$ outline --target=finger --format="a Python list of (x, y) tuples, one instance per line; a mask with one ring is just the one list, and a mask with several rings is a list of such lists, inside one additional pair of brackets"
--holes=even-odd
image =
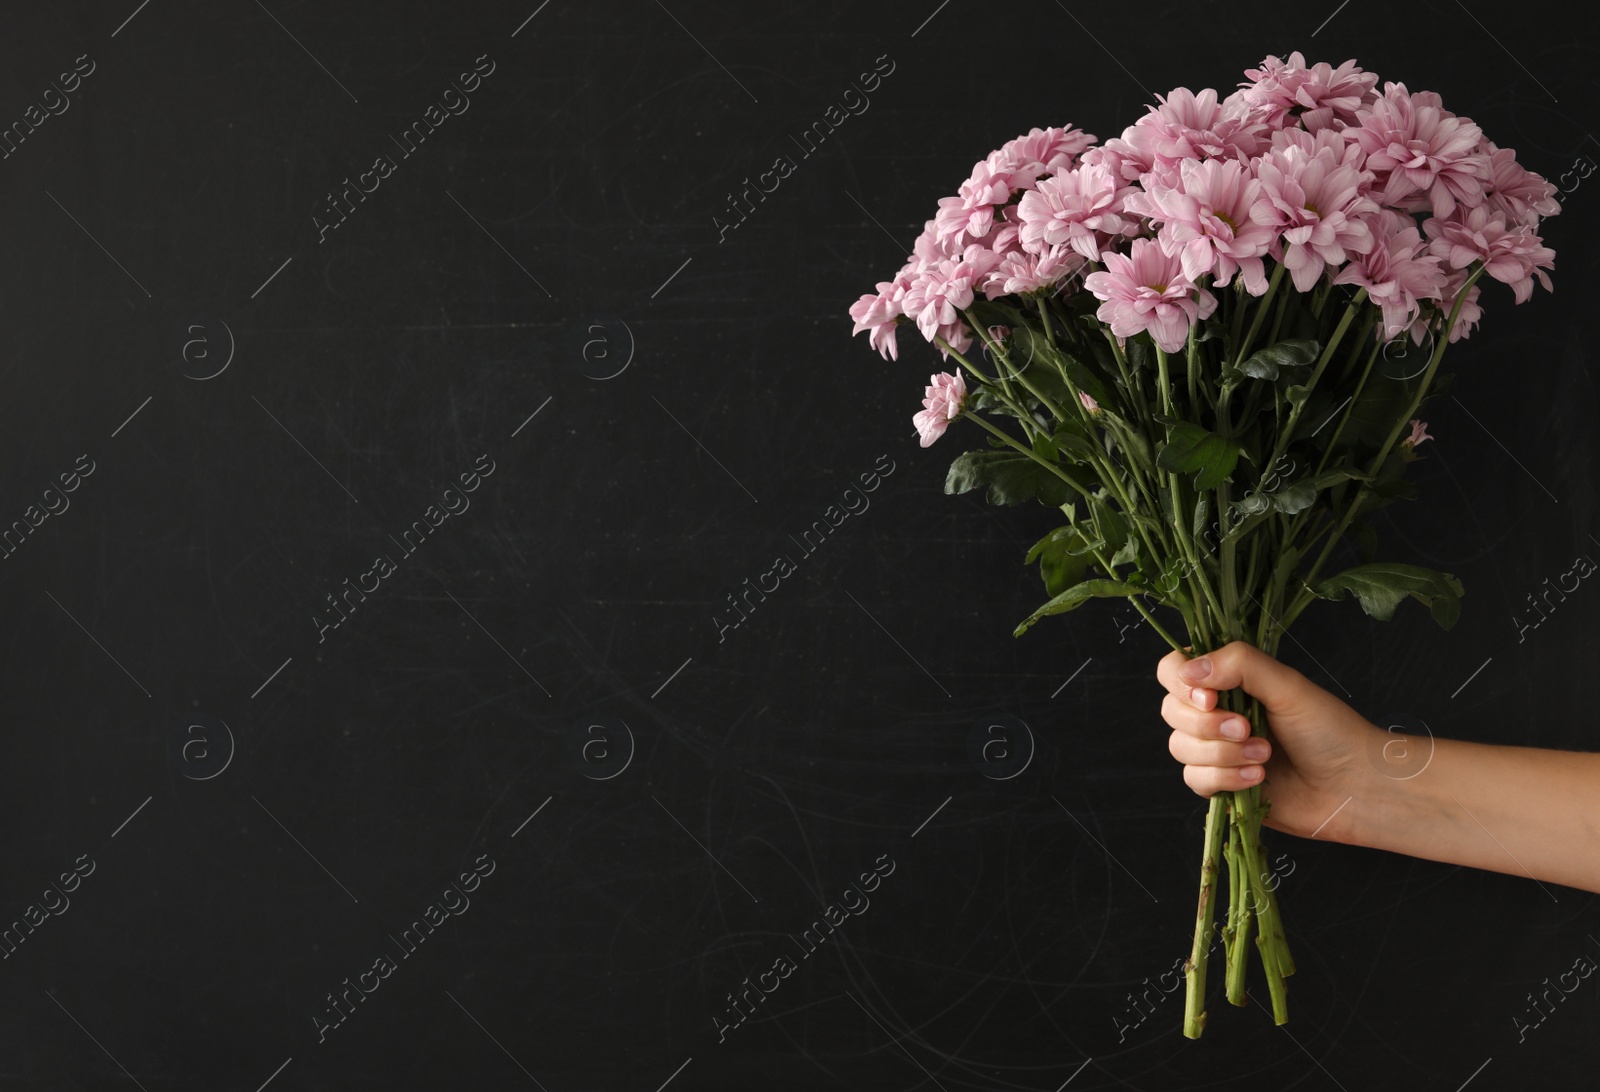
[(1174, 683), (1168, 688), (1180, 693), (1183, 686), (1212, 691), (1241, 687), (1277, 713), (1290, 714), (1300, 712), (1305, 698), (1319, 690), (1299, 672), (1244, 641), (1237, 640), (1193, 660), (1174, 660), (1171, 669)]
[(1264, 773), (1262, 766), (1224, 767), (1189, 765), (1184, 767), (1184, 781), (1191, 789), (1202, 797), (1209, 797), (1224, 791), (1238, 791), (1260, 783)]
[(1222, 739), (1243, 740), (1250, 735), (1250, 724), (1242, 715), (1225, 710), (1206, 710), (1195, 707), (1178, 694), (1170, 693), (1163, 698), (1162, 713), (1163, 720), (1173, 729), (1203, 739)]
[(1210, 685), (1203, 686), (1184, 678), (1180, 670), (1190, 661), (1190, 656), (1184, 652), (1173, 650), (1157, 663), (1157, 678), (1169, 691), (1196, 708), (1208, 710), (1215, 707), (1217, 699), (1216, 687)]
[(1271, 756), (1271, 747), (1267, 739), (1257, 738), (1241, 743), (1224, 740), (1202, 739), (1174, 730), (1169, 737), (1169, 753), (1178, 761), (1187, 766), (1238, 767), (1263, 764)]

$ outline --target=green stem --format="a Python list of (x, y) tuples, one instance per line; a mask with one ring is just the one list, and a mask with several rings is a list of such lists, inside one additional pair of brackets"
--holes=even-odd
[[(1140, 510), (1134, 504), (1121, 475), (1114, 474), (1100, 457), (1098, 453), (1094, 456), (1096, 472), (1121, 503), (1129, 521), (1136, 530), (1153, 562), (1161, 557), (1162, 553), (1156, 549), (1142, 521), (1134, 520), (1134, 513)], [(1078, 409), (1086, 421), (1092, 416), (1082, 402), (1077, 388), (1063, 368), (1061, 375)], [(1057, 348), (1047, 309), (1041, 299), (1040, 304), (1040, 314), (1047, 342), (1054, 352)], [(1159, 498), (1153, 496), (1146, 491), (1146, 498), (1158, 502)], [(1026, 379), (1019, 373), (1017, 377), (1026, 383)], [(1135, 486), (1138, 487), (1138, 480), (1135, 476)], [(1162, 546), (1168, 545), (1163, 538)], [(1029, 390), (1035, 389), (1029, 384)]]
[[(973, 319), (969, 312), (961, 311), (969, 326), (978, 331), (980, 337), (996, 359), (998, 381), (1001, 388), (1012, 402), (1016, 402), (1016, 395), (1010, 384), (1005, 372), (1010, 369), (1009, 360), (1000, 347), (989, 335), (983, 324)], [(958, 360), (963, 359), (956, 353)]]
[[(1145, 473), (1139, 460), (1131, 457), (1129, 463), (1131, 476), (1142, 497), (1148, 502), (1147, 508), (1157, 508), (1159, 501), (1158, 493), (1155, 485)], [(1118, 444), (1126, 453), (1130, 451), (1132, 446), (1127, 440), (1128, 432), (1126, 423), (1113, 413), (1107, 413), (1103, 419), (1107, 430), (1112, 433)]]
[[(1021, 444), (973, 411), (963, 410), (961, 416), (971, 419), (1016, 450), (1027, 455), (1073, 487), (1088, 502), (1095, 498), (1052, 461), (1042, 458), (1032, 448)], [(1109, 483), (1128, 514), (1128, 519), (1141, 538), (1150, 557), (1156, 559), (1162, 556), (1150, 539), (1143, 522), (1133, 519), (1133, 513), (1137, 511), (1118, 476), (1114, 474), (1097, 457), (1095, 467), (1103, 482)], [(1150, 624), (1175, 649), (1182, 648), (1135, 596), (1134, 605)], [(971, 363), (939, 337), (937, 341), (964, 365), (971, 369)], [(1110, 578), (1115, 576), (1115, 568), (1105, 558), (1100, 558), (1102, 568)], [(1065, 419), (1059, 410), (1035, 390), (1042, 403), (1051, 407), (1058, 419)], [(1016, 376), (1026, 384), (1025, 378), (1018, 371)], [(1079, 402), (1080, 411), (1088, 412)], [(1009, 360), (1005, 359), (1005, 367), (1010, 367)], [(974, 375), (981, 375), (975, 368)]]
[(1340, 320), (1330, 340), (1321, 353), (1311, 375), (1305, 384), (1306, 397), (1292, 407), (1288, 420), (1280, 430), (1271, 456), (1263, 465), (1267, 468), (1273, 467), (1288, 445), (1305, 406), (1309, 401), (1309, 396), (1326, 367), (1359, 307), (1367, 301), (1367, 290), (1363, 286), (1351, 300)]
[[(1183, 551), (1190, 570), (1191, 585), (1196, 581), (1217, 617), (1225, 619), (1226, 615), (1206, 574), (1201, 567), (1192, 539), (1192, 528), (1184, 510), (1178, 472), (1169, 472), (1169, 488), (1171, 492), (1175, 535)], [(1164, 414), (1172, 416), (1173, 409), (1168, 388), (1168, 356), (1159, 346), (1155, 346)]]
[(1270, 345), (1278, 342), (1278, 337), (1291, 293), (1285, 292), (1279, 297), (1278, 306), (1274, 318), (1273, 325), (1269, 334), (1266, 344)]
[(1376, 360), (1383, 346), (1383, 342), (1378, 342), (1372, 347), (1360, 378), (1330, 438), (1316, 469), (1317, 474), (1321, 473), (1330, 457), (1345, 426), (1351, 417), (1373, 369)]
[[(1160, 624), (1143, 604), (1139, 601), (1141, 597), (1129, 596), (1130, 601), (1140, 612), (1160, 636), (1175, 650), (1184, 652), (1184, 647), (1164, 628)], [(1101, 560), (1102, 567), (1108, 572), (1112, 571), (1109, 565), (1097, 552), (1096, 556)]]
[(1227, 803), (1224, 793), (1211, 796), (1207, 814), (1196, 924), (1190, 958), (1185, 964), (1186, 992), (1184, 1035), (1191, 1039), (1199, 1039), (1206, 1024), (1205, 998), (1209, 941), (1213, 917), (1219, 855), (1221, 850)]
[(1055, 462), (1043, 458), (1030, 448), (1017, 442), (1013, 437), (991, 424), (980, 415), (972, 410), (962, 409), (958, 416), (975, 422), (1011, 447), (1042, 465), (1075, 489), (1086, 500), (1094, 500), (1093, 495), (1086, 491), (1083, 486), (1063, 471)]
[(1313, 317), (1319, 319), (1326, 301), (1333, 288), (1330, 276), (1325, 275), (1321, 278), (1321, 282), (1313, 291)]
[(1150, 415), (1142, 387), (1135, 382), (1129, 369), (1123, 349), (1108, 327), (1101, 326), (1103, 332), (1109, 343), (1125, 385), (1129, 389), (1131, 398), (1137, 406), (1142, 418), (1148, 419)]
[[(1096, 499), (1078, 483), (1063, 472), (1057, 464), (1041, 457), (1031, 449), (1017, 442), (1014, 438), (992, 425), (977, 413), (969, 410), (962, 410), (959, 416), (974, 421), (1017, 451), (1028, 456), (1049, 470), (1075, 489), (1087, 500)], [(1161, 625), (1137, 597), (1129, 596), (1130, 600), (1143, 617), (1173, 649), (1180, 651), (1183, 647)], [(1114, 576), (1116, 570), (1097, 550), (1095, 556), (1108, 576)]]
[[(997, 358), (997, 364), (1001, 368), (1000, 377), (1003, 384), (1007, 378), (1006, 372), (1023, 385), (1059, 421), (1067, 421), (1067, 415), (1032, 383), (1021, 370), (1016, 369), (1011, 363), (1008, 356), (1000, 346), (989, 338), (987, 332), (982, 330), (982, 324), (973, 319), (967, 312), (962, 312), (971, 326), (980, 330), (980, 335)], [(1087, 412), (1080, 402), (1078, 407), (1079, 419)]]
[(1030, 442), (1039, 434), (1047, 434), (1010, 390), (1009, 386), (1000, 380), (986, 376), (969, 361), (965, 356), (956, 350), (941, 336), (936, 335), (933, 342), (954, 358), (977, 378), (979, 382), (992, 388), (998, 388), (999, 396), (1012, 410), (1021, 423)]
[(1198, 392), (1198, 343), (1195, 336), (1199, 325), (1198, 321), (1189, 327), (1186, 348), (1186, 374), (1189, 396), (1190, 412), (1197, 421), (1200, 415), (1200, 404)]
[[(1351, 344), (1350, 351), (1339, 372), (1338, 383), (1342, 386), (1348, 377), (1351, 369), (1355, 362), (1360, 357), (1363, 345), (1366, 344), (1381, 313), (1380, 309), (1374, 307), (1368, 309), (1360, 331)], [(1376, 342), (1377, 346), (1381, 349), (1383, 342)]]
[[(1082, 402), (1081, 393), (1058, 359), (1057, 363), (1059, 374), (1087, 423), (1095, 417)], [(1110, 475), (1106, 468), (1097, 459), (1097, 469), (1101, 470), (1102, 481), (1116, 481), (1119, 487), (1117, 491), (1126, 511), (1131, 515), (1136, 510), (1126, 489), (1121, 487), (1121, 479)], [(1045, 301), (1041, 298), (1039, 302), (1040, 315), (1047, 343), (1052, 350), (1058, 350)], [(1136, 461), (1134, 461), (1134, 470), (1128, 472), (1147, 499), (1158, 500), (1144, 481)], [(1115, 424), (1116, 414), (1106, 413), (1104, 419), (1106, 428), (1114, 433), (1126, 453), (1129, 447), (1123, 440), (1119, 425)], [(1147, 549), (1151, 546), (1149, 539), (1145, 536)], [(1152, 559), (1157, 556), (1152, 548)]]
[(1230, 927), (1233, 943), (1226, 953), (1226, 993), (1230, 1003), (1241, 1006), (1247, 1004), (1245, 989), (1251, 928), (1254, 918), (1249, 892), (1249, 883), (1245, 873), (1249, 866), (1240, 834), (1240, 825), (1236, 814), (1230, 826), (1229, 838), (1230, 850), (1228, 861), (1231, 874), (1232, 905), (1230, 909)]
[(1230, 323), (1229, 339), (1228, 344), (1238, 344), (1244, 314), (1247, 309), (1246, 300), (1249, 298), (1242, 277), (1236, 277), (1233, 283), (1232, 304), (1233, 311)]
[[(1449, 337), (1472, 285), (1485, 270), (1481, 262), (1473, 262), (1470, 274), (1460, 289), (1422, 380), (1408, 409), (1396, 422), (1368, 472), (1369, 479), (1374, 479), (1381, 469), (1400, 433), (1405, 428), (1427, 394), (1449, 341)], [(1280, 625), (1284, 629), (1315, 596), (1310, 589), (1320, 570), (1367, 495), (1371, 492), (1371, 482), (1362, 482), (1352, 503), (1345, 511), (1313, 564), (1302, 579), (1303, 589), (1290, 604)]]
[(1237, 369), (1244, 358), (1258, 331), (1273, 298), (1285, 273), (1286, 267), (1279, 262), (1272, 274), (1267, 291), (1255, 309), (1255, 313), (1248, 333), (1244, 340), (1238, 343), (1238, 350), (1232, 366)]

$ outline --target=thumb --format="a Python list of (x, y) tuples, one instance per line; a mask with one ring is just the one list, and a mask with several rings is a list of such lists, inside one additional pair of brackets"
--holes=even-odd
[(1299, 672), (1245, 641), (1235, 640), (1218, 649), (1178, 665), (1178, 675), (1184, 682), (1220, 691), (1240, 687), (1276, 714), (1289, 715), (1306, 712), (1307, 699), (1316, 694), (1317, 688)]

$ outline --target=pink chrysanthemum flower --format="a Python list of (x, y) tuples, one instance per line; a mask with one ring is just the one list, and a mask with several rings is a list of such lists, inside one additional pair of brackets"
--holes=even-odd
[(923, 402), (924, 408), (913, 416), (913, 422), (921, 438), (920, 447), (927, 448), (944, 433), (950, 422), (956, 419), (962, 411), (967, 389), (960, 373), (936, 373), (930, 377), (931, 383), (926, 389)]
[(1382, 340), (1391, 340), (1412, 326), (1419, 315), (1421, 300), (1439, 300), (1447, 277), (1438, 257), (1431, 254), (1410, 216), (1382, 208), (1374, 219), (1375, 243), (1366, 253), (1360, 254), (1334, 276), (1333, 284), (1355, 284), (1367, 288), (1368, 298), (1382, 309)]
[(1100, 261), (1102, 243), (1114, 236), (1135, 234), (1139, 229), (1136, 218), (1123, 214), (1123, 202), (1136, 188), (1119, 184), (1106, 168), (1098, 165), (1083, 165), (1040, 180), (1034, 189), (1024, 194), (1018, 205), (1018, 214), (1021, 222), (1020, 241), (1022, 248), (1039, 254), (1051, 246), (1068, 245), (1090, 260)]
[(959, 310), (971, 305), (973, 298), (972, 282), (966, 270), (961, 269), (961, 263), (947, 259), (915, 275), (902, 301), (905, 314), (915, 322), (925, 338), (931, 341), (939, 329), (960, 321)]
[(960, 257), (961, 245), (947, 245), (939, 239), (937, 220), (931, 219), (925, 222), (923, 230), (914, 242), (912, 252), (908, 259), (908, 268), (918, 272), (936, 266), (939, 262)]
[[(940, 327), (936, 332), (937, 336), (955, 352), (963, 355), (969, 352), (974, 342), (973, 331), (963, 320), (958, 319), (955, 323)], [(942, 360), (949, 360), (949, 352), (935, 341)]]
[(1477, 150), (1488, 158), (1488, 179), (1486, 185), (1486, 204), (1503, 213), (1508, 224), (1523, 223), (1536, 229), (1541, 218), (1560, 214), (1563, 205), (1555, 198), (1556, 186), (1538, 174), (1527, 170), (1517, 163), (1515, 150), (1498, 148), (1493, 142), (1485, 140)]
[(1107, 141), (1100, 156), (1094, 156), (1094, 148), (1080, 157), (1081, 164), (1114, 156), (1118, 161), (1107, 166), (1120, 168), (1122, 179), (1129, 179), (1130, 168), (1137, 167), (1133, 177), (1154, 172), (1165, 183), (1175, 182), (1179, 163), (1185, 159), (1222, 158), (1246, 162), (1262, 152), (1268, 144), (1268, 130), (1241, 99), (1219, 103), (1216, 90), (1207, 87), (1197, 94), (1182, 86), (1159, 98), (1161, 105), (1148, 107), (1148, 112), (1118, 138)]
[(1416, 419), (1411, 419), (1409, 423), (1411, 427), (1410, 435), (1401, 440), (1402, 445), (1409, 448), (1413, 448), (1422, 442), (1435, 438), (1426, 432), (1426, 422)]
[[(1262, 259), (1275, 237), (1275, 228), (1252, 219), (1251, 212), (1260, 195), (1260, 184), (1244, 165), (1232, 160), (1213, 159), (1202, 162), (1187, 160), (1182, 163), (1180, 185), (1171, 189), (1154, 184), (1137, 203), (1147, 217), (1164, 224), (1157, 237), (1166, 252), (1180, 255), (1184, 275), (1193, 282), (1205, 273), (1213, 273), (1216, 287), (1227, 287), (1236, 271), (1240, 271), (1248, 292), (1259, 297), (1267, 288)], [(1129, 208), (1137, 206), (1133, 197), (1129, 197)]]
[(941, 338), (958, 353), (965, 353), (972, 344), (972, 331), (959, 312), (970, 306), (974, 297), (974, 286), (991, 273), (1000, 259), (993, 253), (977, 245), (967, 246), (960, 259), (945, 259), (914, 272), (901, 304), (906, 316), (914, 321), (925, 339), (937, 346), (943, 358), (948, 359), (948, 351), (936, 340)]
[(1072, 277), (1087, 266), (1088, 260), (1069, 247), (1048, 247), (1042, 255), (1019, 250), (1004, 254), (995, 268), (979, 286), (986, 298), (992, 300), (1004, 295), (1033, 293), (1053, 289), (1061, 290)]
[(1003, 256), (1020, 250), (1020, 222), (1018, 218), (1018, 205), (1012, 204), (995, 210), (995, 216), (988, 233), (978, 239), (976, 244), (998, 256)]
[(1429, 240), (1430, 250), (1454, 269), (1461, 269), (1480, 259), (1488, 276), (1512, 286), (1516, 303), (1524, 303), (1530, 297), (1535, 275), (1547, 292), (1552, 290), (1551, 280), (1544, 270), (1553, 268), (1554, 252), (1543, 246), (1539, 237), (1523, 222), (1509, 228), (1502, 213), (1481, 206), (1467, 211), (1464, 220), (1431, 218), (1422, 223)]
[(1376, 99), (1375, 87), (1378, 77), (1357, 67), (1353, 58), (1335, 69), (1325, 61), (1309, 66), (1300, 52), (1294, 51), (1286, 62), (1269, 55), (1258, 69), (1247, 70), (1245, 74), (1252, 82), (1240, 82), (1244, 99), (1260, 109), (1271, 128), (1282, 129), (1296, 118), (1306, 131), (1313, 133), (1332, 127), (1341, 127), (1358, 124), (1357, 111)]
[(1072, 169), (1078, 154), (1093, 144), (1096, 137), (1070, 127), (1033, 130), (1008, 142), (975, 165), (967, 180), (959, 187), (957, 196), (941, 198), (934, 223), (938, 242), (947, 252), (965, 245), (969, 239), (980, 240), (991, 232), (998, 210), (1023, 191), (1032, 188), (1039, 176)]
[(1090, 414), (1100, 413), (1100, 407), (1094, 398), (1086, 392), (1079, 392), (1080, 399), (1085, 408)]
[(1379, 211), (1376, 203), (1361, 192), (1364, 176), (1350, 164), (1340, 162), (1329, 147), (1310, 154), (1298, 144), (1289, 144), (1268, 152), (1256, 165), (1263, 198), (1252, 207), (1252, 218), (1281, 232), (1281, 239), (1274, 239), (1268, 252), (1288, 268), (1297, 291), (1310, 292), (1327, 265), (1341, 266), (1351, 253), (1363, 253), (1372, 247), (1372, 235), (1363, 217)]
[(1096, 137), (1070, 126), (1060, 128), (1054, 127), (1043, 129), (1037, 127), (1003, 145), (998, 151), (1009, 167), (1007, 182), (1013, 191), (1030, 189), (1039, 178), (1075, 166), (1079, 155), (1095, 143)]
[[(1126, 142), (1118, 142), (1115, 138), (1104, 145), (1097, 145), (1086, 150), (1078, 159), (1078, 167), (1093, 165), (1105, 168), (1111, 177), (1123, 184), (1138, 184), (1145, 173), (1150, 171), (1151, 165), (1140, 158)], [(1121, 143), (1121, 150), (1107, 146), (1116, 143)]]
[[(1478, 304), (1481, 286), (1475, 283), (1468, 291), (1449, 337), (1451, 343), (1469, 336), (1481, 319), (1482, 309)], [(1442, 299), (1439, 305), (1445, 320), (1454, 308), (1462, 287), (1468, 275), (1465, 269), (1450, 271), (1442, 293)]]
[(1157, 345), (1167, 353), (1180, 351), (1192, 326), (1215, 312), (1217, 301), (1207, 290), (1199, 289), (1184, 275), (1179, 257), (1165, 253), (1155, 240), (1134, 239), (1128, 255), (1107, 251), (1104, 258), (1106, 268), (1086, 276), (1084, 286), (1103, 302), (1096, 315), (1110, 326), (1114, 334), (1123, 339), (1147, 329)]
[(1364, 169), (1365, 152), (1347, 131), (1335, 128), (1325, 128), (1313, 134), (1299, 128), (1286, 128), (1273, 132), (1271, 140), (1271, 151), (1277, 151), (1292, 145), (1299, 146), (1310, 157), (1326, 151), (1335, 163), (1349, 166), (1359, 173)]
[(979, 239), (990, 230), (996, 206), (1005, 204), (1011, 194), (1010, 178), (1011, 165), (1000, 151), (996, 151), (975, 165), (969, 178), (960, 185), (957, 196), (941, 198), (935, 220), (939, 241), (946, 246), (961, 246), (968, 236)]
[(868, 329), (870, 347), (879, 351), (884, 359), (897, 359), (896, 329), (904, 315), (902, 301), (912, 282), (912, 274), (904, 268), (891, 282), (877, 282), (875, 294), (864, 294), (849, 309), (850, 316), (854, 321), (852, 336)]
[(1373, 192), (1386, 207), (1415, 212), (1428, 210), (1441, 219), (1451, 215), (1458, 201), (1472, 207), (1484, 201), (1483, 186), (1489, 175), (1488, 157), (1476, 151), (1483, 136), (1477, 124), (1444, 110), (1438, 94), (1425, 91), (1410, 94), (1402, 83), (1387, 83), (1384, 95), (1360, 111), (1360, 125), (1350, 131), (1366, 153), (1365, 167), (1374, 174)]

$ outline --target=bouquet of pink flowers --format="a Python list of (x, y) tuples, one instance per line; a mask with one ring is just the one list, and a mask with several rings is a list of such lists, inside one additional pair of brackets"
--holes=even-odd
[[(1508, 284), (1520, 304), (1537, 281), (1548, 291), (1554, 255), (1537, 234), (1541, 219), (1559, 212), (1554, 187), (1427, 91), (1411, 92), (1355, 65), (1307, 64), (1299, 52), (1266, 58), (1230, 96), (1178, 87), (1117, 138), (1104, 142), (1073, 127), (1034, 129), (987, 156), (926, 224), (902, 270), (850, 307), (850, 317), (884, 358), (898, 358), (897, 332), (907, 322), (959, 368), (933, 376), (915, 424), (925, 448), (961, 418), (982, 428), (987, 445), (958, 455), (947, 474), (947, 493), (985, 488), (992, 504), (1044, 503), (1067, 516), (1029, 550), (1050, 596), (1015, 631), (1099, 597), (1126, 597), (1167, 643), (1196, 656), (1238, 639), (1275, 655), (1279, 639), (1310, 602), (1353, 594), (1367, 614), (1384, 620), (1409, 596), (1447, 629), (1458, 619), (1463, 588), (1455, 576), (1400, 562), (1378, 562), (1369, 512), (1416, 491), (1405, 475), (1427, 433), (1418, 409), (1448, 385), (1439, 368), (1446, 347), (1477, 327), (1481, 276)], [(1262, 785), (1210, 798), (1194, 942), (1187, 968), (1185, 1034), (1196, 1039), (1205, 1027), (1205, 979), (1220, 860), (1227, 864), (1230, 903), (1223, 930), (1228, 1000), (1242, 1006), (1252, 931), (1278, 1025), (1287, 1021), (1285, 978), (1295, 971), (1261, 847)], [(1362, 562), (1331, 576), (1321, 570), (1347, 532)], [(1179, 643), (1157, 617), (1163, 607), (1181, 615), (1189, 647)], [(1255, 735), (1267, 734), (1258, 702), (1247, 711)], [(1224, 694), (1226, 708), (1246, 713), (1243, 691)]]

